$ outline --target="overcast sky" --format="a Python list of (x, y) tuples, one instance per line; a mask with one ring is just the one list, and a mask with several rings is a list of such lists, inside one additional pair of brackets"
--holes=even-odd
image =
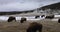
[(55, 3), (60, 2), (60, 0), (0, 0), (0, 12), (5, 12), (10, 11), (8, 12), (13, 11), (22, 11), (35, 9), (43, 6)]

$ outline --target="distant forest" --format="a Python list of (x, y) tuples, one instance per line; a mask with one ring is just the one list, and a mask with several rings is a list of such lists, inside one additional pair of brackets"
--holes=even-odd
[(29, 11), (18, 11), (6, 12), (0, 12), (0, 15), (10, 15), (17, 14), (26, 13), (30, 13), (34, 11), (35, 10), (31, 10)]
[(60, 11), (60, 2), (52, 4), (45, 6), (38, 8), (43, 10), (47, 9), (53, 9), (51, 10), (57, 9), (55, 10), (59, 9)]

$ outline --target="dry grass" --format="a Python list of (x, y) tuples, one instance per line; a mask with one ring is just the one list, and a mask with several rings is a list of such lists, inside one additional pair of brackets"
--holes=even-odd
[[(23, 23), (17, 22), (9, 22), (11, 23), (5, 22), (0, 22), (0, 32), (26, 32), (27, 27), (28, 29), (29, 23), (30, 23), (32, 22), (28, 21)], [(42, 32), (60, 32), (60, 23), (59, 23), (56, 21), (45, 21), (47, 20), (43, 21), (42, 20), (40, 21), (35, 21), (42, 24), (43, 26)]]

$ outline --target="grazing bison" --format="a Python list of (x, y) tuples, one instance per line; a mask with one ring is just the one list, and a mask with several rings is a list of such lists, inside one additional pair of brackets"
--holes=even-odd
[(44, 18), (49, 19), (53, 19), (54, 17), (54, 15), (50, 15), (52, 16), (47, 16)]
[(16, 21), (16, 18), (12, 16), (11, 15), (8, 19), (8, 22), (10, 22), (14, 20)]
[(28, 19), (25, 18), (21, 18), (20, 22), (22, 23)]
[(60, 19), (58, 19), (58, 23), (60, 23)]
[(35, 18), (39, 18), (41, 16), (35, 16)]
[(46, 16), (44, 15), (40, 16), (42, 17)]
[(27, 30), (27, 32), (38, 32), (36, 31), (42, 32), (42, 24), (39, 24), (35, 22), (31, 23)]

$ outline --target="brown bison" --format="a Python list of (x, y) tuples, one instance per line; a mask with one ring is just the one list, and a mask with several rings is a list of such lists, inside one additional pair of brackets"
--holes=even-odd
[(60, 19), (58, 19), (58, 23), (60, 23)]
[(47, 16), (44, 18), (49, 19), (53, 19), (54, 17), (54, 15), (50, 15), (52, 16)]
[(42, 24), (39, 24), (35, 22), (31, 23), (27, 30), (27, 32), (38, 32), (36, 31), (42, 32)]
[(25, 18), (21, 18), (20, 22), (22, 23), (28, 19)]
[(35, 18), (39, 18), (41, 16), (35, 16)]
[(12, 22), (14, 19), (16, 22), (16, 18), (12, 16), (11, 15), (8, 19), (8, 22)]

